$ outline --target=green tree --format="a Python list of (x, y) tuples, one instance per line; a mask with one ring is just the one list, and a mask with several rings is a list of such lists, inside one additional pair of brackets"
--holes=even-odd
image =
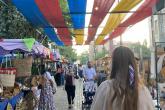
[(147, 47), (147, 41), (146, 38), (143, 42), (143, 46)]
[(79, 59), (81, 64), (86, 64), (89, 59), (89, 55), (88, 52), (86, 52), (82, 53), (79, 57), (78, 55), (78, 59)]
[(69, 13), (70, 13), (70, 12), (67, 0), (59, 0), (60, 6), (62, 10), (64, 19), (65, 19), (66, 26), (70, 28), (68, 28), (69, 30), (72, 38), (73, 36), (74, 38), (73, 30), (72, 26), (73, 28), (73, 26), (71, 17)]
[(140, 42), (132, 44), (129, 45), (129, 47), (134, 53), (139, 54), (140, 54), (140, 47), (142, 50), (142, 56), (145, 57), (150, 57), (151, 53), (150, 49), (147, 47), (147, 43), (148, 42), (144, 41), (142, 46), (140, 43)]
[(66, 46), (68, 47), (58, 47), (60, 54), (66, 58), (71, 62), (75, 62), (77, 59), (77, 55), (75, 51), (71, 46)]
[[(31, 37), (37, 39), (35, 40), (39, 40), (41, 39), (42, 32), (43, 34), (43, 29), (41, 28), (36, 28), (31, 25), (24, 17), (19, 11), (17, 11), (16, 7), (12, 4), (10, 3), (12, 2), (7, 2), (7, 6), (3, 4), (0, 1), (0, 35), (2, 38), (11, 39), (16, 39), (29, 38)], [(42, 43), (46, 46), (47, 46), (48, 37), (47, 39), (46, 37)], [(37, 32), (36, 30), (40, 31), (41, 33)]]
[(106, 56), (107, 53), (108, 55), (108, 52), (105, 48), (104, 46), (101, 52), (97, 52), (96, 55), (96, 60), (100, 58), (102, 58)]

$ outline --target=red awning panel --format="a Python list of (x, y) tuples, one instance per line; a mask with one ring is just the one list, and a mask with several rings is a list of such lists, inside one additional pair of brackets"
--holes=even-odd
[[(65, 23), (64, 18), (62, 14), (62, 11), (60, 7), (59, 0), (35, 0), (35, 1), (38, 6), (40, 10), (48, 21), (56, 28), (57, 28), (57, 32), (57, 33), (62, 41), (67, 45), (67, 44), (71, 44), (72, 41), (71, 40), (70, 32), (69, 32), (68, 28), (64, 29), (65, 28), (58, 28), (59, 27), (67, 27)], [(68, 40), (67, 41), (67, 42), (64, 41)]]
[(133, 14), (125, 21), (116, 28), (109, 37), (110, 38), (105, 39), (101, 44), (103, 44), (107, 42), (107, 41), (112, 39), (120, 35), (131, 25), (133, 25), (148, 17), (152, 15), (152, 7), (156, 4), (158, 0), (146, 0), (137, 10), (134, 14)]
[(112, 36), (116, 36), (116, 37), (121, 35), (127, 28), (128, 27), (118, 27), (108, 36), (110, 37), (104, 40), (103, 41), (101, 44), (102, 45), (106, 43), (107, 41), (112, 39)]
[(65, 44), (66, 45), (72, 45), (72, 42), (69, 31), (68, 32), (68, 28), (57, 28), (57, 32), (61, 39), (64, 39), (62, 40)]
[(107, 14), (112, 6), (115, 0), (94, 0), (94, 4), (92, 13), (94, 14), (91, 15), (90, 24), (89, 22), (89, 27), (90, 27), (92, 28), (88, 28), (88, 37), (86, 43), (87, 44), (91, 43), (89, 42), (93, 40), (95, 35), (97, 31), (98, 26), (100, 25), (104, 18)]

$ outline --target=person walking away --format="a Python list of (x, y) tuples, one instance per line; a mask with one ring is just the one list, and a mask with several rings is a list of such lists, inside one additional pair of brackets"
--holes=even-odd
[(62, 69), (60, 78), (61, 82), (61, 86), (64, 86), (64, 82), (65, 80), (64, 76), (65, 76), (64, 70), (65, 68), (65, 64), (62, 64)]
[(57, 85), (57, 86), (61, 86), (61, 79), (62, 69), (62, 65), (59, 61), (57, 64), (56, 79), (55, 77)]
[(78, 69), (78, 74), (81, 79), (83, 78), (83, 69), (81, 64), (79, 64)]
[(98, 84), (98, 86), (104, 81), (107, 79), (107, 75), (105, 71), (103, 70), (102, 69), (99, 73), (97, 82)]
[(40, 86), (39, 87), (41, 90), (40, 98), (39, 103), (38, 110), (56, 110), (54, 99), (53, 94), (53, 85), (54, 87), (53, 82), (51, 76), (49, 72), (45, 71), (45, 66), (43, 65), (41, 65), (41, 75), (42, 75), (39, 82), (40, 82)]
[(65, 89), (67, 93), (68, 102), (69, 106), (69, 110), (70, 109), (74, 106), (71, 105), (74, 104), (75, 92), (75, 80), (74, 76), (75, 78), (73, 67), (71, 66), (69, 66), (69, 70), (66, 75), (65, 78), (66, 82), (65, 80)]
[(110, 79), (103, 82), (98, 88), (91, 107), (91, 110), (154, 110), (154, 106), (153, 103), (152, 98), (149, 91), (146, 86), (142, 83), (138, 77), (137, 66), (135, 62), (134, 54), (133, 53), (130, 49), (126, 47), (120, 46), (114, 50), (112, 57), (112, 69)]

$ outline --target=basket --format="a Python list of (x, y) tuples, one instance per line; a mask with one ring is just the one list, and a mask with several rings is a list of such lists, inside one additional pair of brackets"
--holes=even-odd
[(16, 68), (11, 67), (11, 58), (10, 61), (10, 67), (7, 66), (7, 56), (6, 58), (6, 66), (7, 67), (3, 68), (1, 63), (0, 72), (0, 79), (3, 86), (4, 87), (14, 87), (15, 79), (16, 72)]
[(14, 67), (18, 70), (17, 71), (16, 77), (24, 77), (31, 76), (32, 61), (32, 57), (26, 57), (28, 58), (20, 59), (15, 59), (13, 62)]
[(161, 72), (160, 72), (164, 79), (165, 77), (165, 68), (164, 66), (161, 70)]

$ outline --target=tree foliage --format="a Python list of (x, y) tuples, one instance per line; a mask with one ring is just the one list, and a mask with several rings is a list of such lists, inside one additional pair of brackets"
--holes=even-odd
[(103, 47), (102, 51), (97, 53), (96, 51), (96, 57), (95, 55), (96, 60), (100, 58), (102, 58), (106, 56), (107, 53), (108, 55), (108, 51), (104, 48), (106, 47)]
[(75, 51), (71, 46), (66, 46), (68, 47), (58, 47), (60, 54), (70, 61), (71, 62), (75, 62), (77, 59), (77, 55)]
[(70, 12), (67, 0), (59, 0), (61, 9), (62, 9), (64, 19), (65, 19), (66, 26), (71, 28), (68, 28), (70, 32), (71, 36), (74, 36), (73, 32), (73, 28), (70, 27), (73, 27), (72, 21), (71, 17), (69, 13)]
[(133, 52), (140, 55), (140, 48), (142, 51), (142, 56), (145, 57), (150, 57), (151, 53), (150, 49), (147, 47), (147, 43), (145, 40), (142, 45), (139, 43), (130, 44), (129, 47)]
[[(9, 2), (8, 2), (7, 6), (6, 6), (2, 4), (0, 4), (0, 35), (2, 38), (11, 39), (16, 39), (29, 38), (31, 37), (37, 39), (35, 40), (39, 40), (43, 38), (40, 36), (44, 36), (42, 35), (41, 35), (43, 32), (44, 31), (40, 28), (36, 28), (31, 25), (24, 17), (19, 11), (17, 11), (16, 7), (12, 4)], [(47, 40), (49, 39), (45, 38), (43, 43), (46, 47), (47, 45)], [(36, 29), (40, 31), (42, 33), (41, 34), (39, 33), (36, 31)]]
[(34, 36), (32, 37), (36, 36), (37, 32), (36, 31), (24, 18), (16, 9), (13, 5), (9, 3), (8, 6), (2, 5), (1, 5), (0, 9), (1, 7), (0, 16), (0, 32), (1, 36), (4, 36), (6, 38), (22, 38), (26, 36), (26, 37), (29, 36)]
[(89, 55), (88, 52), (86, 52), (82, 53), (79, 57), (78, 55), (78, 59), (79, 59), (81, 64), (86, 64), (89, 59)]

